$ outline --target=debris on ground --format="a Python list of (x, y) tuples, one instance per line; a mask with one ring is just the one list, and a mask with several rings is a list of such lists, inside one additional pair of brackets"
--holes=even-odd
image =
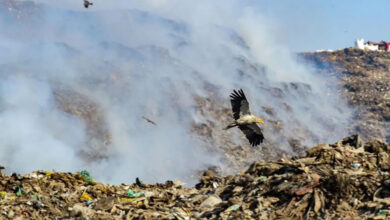
[(132, 198), (137, 198), (143, 195), (145, 194), (142, 192), (141, 192), (133, 193), (135, 192), (131, 189), (130, 188), (127, 194), (127, 197)]
[(83, 178), (84, 178), (87, 184), (89, 184), (93, 182), (92, 176), (90, 175), (88, 171), (84, 170), (80, 172), (80, 174), (82, 177)]
[(310, 52), (301, 54), (308, 61), (312, 64), (321, 72), (325, 75), (334, 78), (337, 85), (336, 86), (340, 87), (339, 93), (346, 99), (348, 103), (355, 111), (352, 122), (349, 126), (352, 133), (358, 133), (362, 135), (363, 140), (370, 140), (376, 138), (385, 139), (388, 143), (390, 140), (389, 130), (390, 126), (390, 102), (388, 96), (390, 89), (390, 53), (374, 51), (366, 51), (354, 48), (345, 48), (345, 49), (329, 52)]
[(383, 219), (390, 217), (390, 159), (390, 145), (377, 139), (363, 144), (359, 136), (355, 135), (331, 144), (320, 144), (307, 151), (305, 156), (289, 160), (284, 159), (268, 162), (261, 161), (253, 163), (247, 170), (237, 175), (223, 177), (211, 170), (205, 171), (194, 188), (185, 188), (182, 183), (168, 181), (164, 183), (150, 184), (143, 183), (139, 180), (132, 184), (111, 185), (92, 181), (92, 177), (88, 172), (64, 173), (39, 171), (24, 175), (13, 174), (9, 176), (1, 173), (0, 184), (0, 197), (1, 217), (7, 219), (27, 218), (38, 219), (111, 219), (115, 218), (132, 219), (257, 219), (336, 219), (340, 218)]

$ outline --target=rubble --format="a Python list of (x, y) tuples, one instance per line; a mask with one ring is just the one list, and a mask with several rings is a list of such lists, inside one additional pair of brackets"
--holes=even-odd
[(325, 75), (333, 77), (337, 87), (342, 88), (337, 92), (344, 97), (350, 105), (357, 112), (353, 115), (350, 127), (350, 133), (359, 133), (365, 141), (371, 140), (377, 138), (386, 140), (388, 143), (390, 140), (389, 132), (390, 124), (390, 104), (388, 96), (390, 91), (390, 53), (378, 51), (366, 51), (354, 48), (345, 48), (347, 49), (330, 52), (308, 53), (301, 54), (308, 61), (312, 64)]
[[(300, 54), (306, 62), (314, 66), (316, 70), (330, 80), (324, 83), (329, 86), (329, 95), (342, 96), (351, 108), (351, 120), (348, 126), (348, 134), (359, 133), (363, 142), (379, 138), (390, 142), (390, 104), (389, 100), (390, 88), (390, 53), (379, 51), (366, 51), (354, 48), (347, 48), (342, 50), (304, 53)], [(200, 124), (195, 124), (193, 131), (201, 136), (213, 148), (209, 151), (217, 151), (226, 157), (224, 162), (235, 172), (243, 169), (258, 158), (279, 158), (285, 153), (277, 147), (266, 141), (261, 149), (253, 149), (245, 144), (238, 146), (230, 141), (229, 137), (230, 133), (223, 132), (219, 123), (229, 121), (231, 112), (225, 101), (219, 99), (216, 91), (211, 88), (207, 98), (195, 97), (199, 110), (199, 114), (213, 119)], [(295, 137), (289, 137), (287, 132), (290, 132), (282, 122), (278, 120), (277, 111), (269, 106), (262, 106), (267, 126), (265, 130), (269, 128), (274, 136), (278, 135), (282, 138), (289, 138), (287, 141), (292, 150), (289, 155), (300, 155), (306, 146), (301, 144), (305, 139), (309, 139), (310, 133), (306, 131), (294, 131)], [(273, 91), (276, 100), (283, 96), (284, 91), (279, 88), (267, 88), (266, 92)], [(307, 88), (298, 84), (286, 85), (289, 89), (293, 88), (304, 94)], [(285, 108), (291, 110), (290, 106), (286, 105)]]
[(23, 219), (28, 218), (39, 219), (335, 219), (339, 218), (384, 219), (390, 217), (390, 164), (389, 159), (390, 145), (380, 140), (375, 140), (364, 143), (357, 134), (343, 139), (333, 144), (320, 144), (307, 151), (305, 156), (289, 160), (282, 159), (268, 162), (260, 161), (251, 164), (247, 170), (236, 175), (222, 176), (210, 170), (204, 172), (198, 184), (194, 187), (185, 188), (180, 181), (152, 184), (142, 183), (139, 178), (132, 184), (110, 185), (93, 181), (88, 172), (66, 173), (39, 171), (24, 175), (13, 174), (9, 176), (1, 173), (0, 184), (1, 219)]

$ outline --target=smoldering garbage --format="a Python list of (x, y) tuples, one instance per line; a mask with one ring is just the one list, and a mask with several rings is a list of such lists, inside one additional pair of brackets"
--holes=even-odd
[(198, 184), (188, 189), (179, 181), (167, 181), (163, 183), (151, 184), (141, 183), (140, 178), (133, 184), (110, 185), (93, 181), (87, 170), (75, 174), (55, 172), (39, 171), (24, 175), (13, 174), (11, 175), (1, 174), (0, 183), (0, 195), (1, 219), (167, 219), (339, 219), (351, 218), (368, 219), (385, 219), (390, 217), (390, 159), (390, 145), (380, 140), (375, 140), (363, 143), (359, 136), (355, 135), (341, 140), (333, 144), (319, 144), (307, 151), (305, 156), (268, 162), (263, 161), (255, 162), (245, 172), (232, 176), (221, 176), (209, 169), (203, 173)]
[(352, 133), (359, 133), (365, 141), (374, 138), (380, 138), (390, 142), (389, 130), (390, 120), (390, 108), (388, 96), (390, 89), (390, 80), (389, 76), (390, 62), (390, 53), (386, 53), (371, 51), (366, 51), (355, 48), (344, 48), (346, 49), (329, 52), (311, 52), (300, 54), (309, 62), (319, 68), (322, 73), (326, 75), (337, 79), (337, 83), (341, 88), (339, 92), (345, 97), (349, 105), (353, 106), (357, 110), (353, 120), (349, 127)]

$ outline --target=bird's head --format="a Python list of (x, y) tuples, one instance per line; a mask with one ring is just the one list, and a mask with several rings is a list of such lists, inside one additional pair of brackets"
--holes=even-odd
[(260, 118), (256, 117), (256, 123), (264, 123), (264, 121)]

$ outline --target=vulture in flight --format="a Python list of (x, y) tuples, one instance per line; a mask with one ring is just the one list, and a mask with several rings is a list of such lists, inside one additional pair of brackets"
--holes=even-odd
[(261, 128), (255, 123), (264, 123), (263, 120), (251, 114), (249, 107), (249, 104), (244, 93), (242, 89), (238, 90), (239, 91), (233, 90), (230, 96), (231, 106), (232, 106), (233, 116), (235, 121), (229, 124), (225, 129), (226, 130), (230, 128), (238, 126), (245, 135), (251, 145), (254, 146), (261, 144), (263, 142), (264, 138)]

